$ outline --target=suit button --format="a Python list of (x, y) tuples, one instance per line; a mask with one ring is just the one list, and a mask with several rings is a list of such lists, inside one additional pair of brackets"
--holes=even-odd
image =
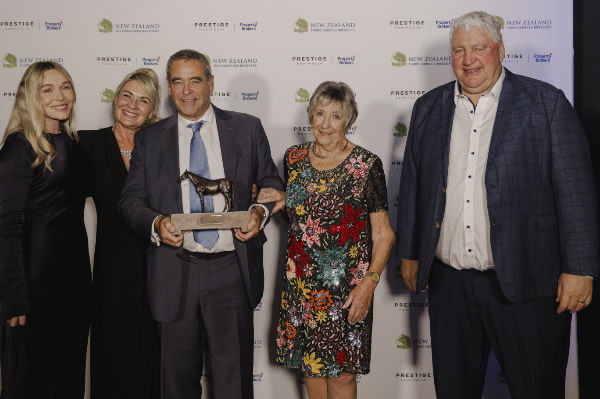
[(438, 222), (437, 221), (435, 225), (436, 229), (439, 229), (440, 227), (440, 223)]
[(177, 258), (181, 258), (182, 256), (182, 254), (181, 253), (177, 253), (176, 256)]

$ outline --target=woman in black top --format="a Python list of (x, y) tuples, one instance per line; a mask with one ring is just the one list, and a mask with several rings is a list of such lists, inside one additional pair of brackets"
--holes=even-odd
[(76, 97), (71, 77), (61, 65), (53, 62), (36, 62), (27, 69), (18, 87), (13, 108), (0, 151), (0, 255), (0, 312), (5, 322), (1, 323), (2, 399), (84, 398), (85, 360), (89, 323), (89, 310), (91, 282), (87, 237), (83, 221), (84, 198), (83, 183), (83, 161), (73, 124), (73, 109)]
[(115, 120), (114, 126), (94, 131), (80, 131), (80, 142), (89, 165), (91, 181), (91, 192), (97, 212), (97, 229), (94, 265), (93, 311), (91, 337), (91, 399), (150, 399), (159, 397), (159, 344), (157, 328), (150, 314), (146, 288), (145, 243), (123, 226), (116, 210), (116, 206), (129, 169), (129, 163), (134, 145), (134, 135), (144, 125), (158, 120), (159, 90), (158, 77), (152, 69), (142, 68), (127, 75), (116, 89), (113, 104)]

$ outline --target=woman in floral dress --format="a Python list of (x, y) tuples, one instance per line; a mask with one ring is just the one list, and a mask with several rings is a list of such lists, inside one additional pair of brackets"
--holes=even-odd
[(370, 365), (370, 354), (373, 314), (372, 299), (379, 277), (385, 266), (394, 238), (387, 214), (387, 196), (384, 172), (381, 161), (377, 156), (347, 140), (346, 133), (358, 115), (352, 89), (343, 83), (323, 82), (316, 90), (309, 103), (308, 112), (315, 141), (291, 147), (285, 153), (286, 211), (290, 221), (287, 260), (277, 332), (277, 362), (284, 366), (303, 369), (309, 398), (356, 398), (356, 374), (368, 374)]

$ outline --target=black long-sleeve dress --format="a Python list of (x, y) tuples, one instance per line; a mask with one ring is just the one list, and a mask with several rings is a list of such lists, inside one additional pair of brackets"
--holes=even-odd
[(159, 340), (156, 326), (151, 317), (146, 288), (145, 243), (126, 228), (121, 222), (116, 210), (116, 206), (127, 175), (127, 171), (120, 154), (118, 144), (110, 127), (96, 131), (79, 131), (80, 141), (90, 170), (91, 183), (89, 195), (93, 197), (97, 214), (97, 230), (93, 273), (94, 279), (91, 342), (91, 399), (148, 399), (157, 398), (159, 393)]
[[(23, 133), (10, 134), (0, 152), (0, 291), (2, 379), (2, 399), (46, 399), (83, 398), (85, 382), (85, 361), (89, 324), (89, 312), (91, 292), (91, 279), (87, 237), (83, 220), (84, 201), (83, 178), (83, 159), (79, 147), (65, 134), (48, 134), (47, 138), (57, 153), (51, 164), (53, 171), (47, 170), (43, 164), (30, 168), (36, 156), (29, 142)], [(27, 317), (26, 325), (12, 328), (4, 321), (23, 314)]]

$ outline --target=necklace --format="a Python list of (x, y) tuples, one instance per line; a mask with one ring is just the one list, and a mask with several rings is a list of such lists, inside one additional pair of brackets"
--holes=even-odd
[(132, 150), (124, 150), (120, 149), (120, 153), (123, 154), (121, 155), (129, 159), (131, 159), (132, 155)]
[(311, 146), (312, 153), (317, 157), (323, 159), (332, 158), (343, 152), (346, 148), (349, 142), (347, 138), (345, 138), (345, 142), (342, 148), (341, 148), (337, 151), (331, 156), (326, 156), (318, 154), (317, 153), (315, 149), (316, 142), (314, 142)]

